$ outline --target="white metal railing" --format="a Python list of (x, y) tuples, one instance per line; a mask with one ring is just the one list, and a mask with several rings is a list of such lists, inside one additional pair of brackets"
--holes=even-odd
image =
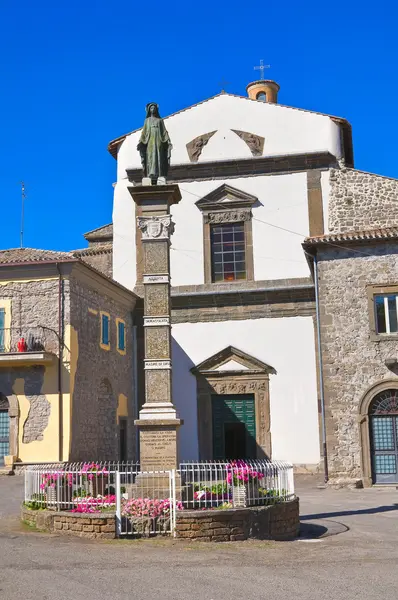
[(179, 472), (184, 492), (184, 508), (195, 508), (235, 507), (257, 506), (284, 502), (294, 497), (293, 464), (283, 461), (251, 460), (236, 460), (238, 461), (202, 462), (181, 463)]
[(198, 509), (231, 508), (266, 505), (287, 501), (294, 498), (293, 465), (284, 461), (246, 460), (240, 461), (181, 463), (179, 470), (151, 471), (141, 471), (138, 463), (98, 462), (37, 465), (28, 467), (25, 473), (25, 504), (31, 508), (43, 508), (86, 513), (109, 512), (116, 517), (116, 532), (118, 536), (144, 536), (174, 534), (177, 511)]
[(115, 511), (116, 493), (116, 473), (121, 469), (133, 471), (140, 467), (135, 463), (101, 462), (88, 462), (84, 463), (52, 463), (29, 466), (24, 472), (25, 480), (25, 503), (32, 508), (45, 508), (55, 510), (70, 510), (76, 512), (82, 512)]

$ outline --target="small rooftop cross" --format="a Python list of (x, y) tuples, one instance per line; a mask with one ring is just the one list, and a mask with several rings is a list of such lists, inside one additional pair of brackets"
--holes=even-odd
[(262, 59), (260, 61), (260, 66), (256, 66), (255, 65), (254, 70), (260, 70), (261, 74), (261, 78), (263, 81), (264, 77), (264, 70), (271, 67), (269, 66), (271, 65), (264, 65), (264, 63)]

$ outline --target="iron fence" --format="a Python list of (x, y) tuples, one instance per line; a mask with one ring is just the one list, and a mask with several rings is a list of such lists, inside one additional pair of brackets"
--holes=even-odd
[(176, 513), (183, 510), (234, 508), (272, 504), (287, 501), (294, 498), (293, 466), (288, 462), (257, 460), (253, 461), (204, 462), (181, 463), (179, 470), (141, 471), (139, 463), (123, 462), (51, 463), (31, 466), (25, 470), (25, 505), (30, 508), (43, 508), (85, 513), (108, 512), (116, 516), (116, 532), (118, 536), (145, 537), (156, 535), (169, 535), (175, 533)]
[(194, 509), (207, 508), (228, 507), (232, 508), (273, 504), (277, 502), (284, 502), (294, 497), (293, 464), (282, 461), (250, 460), (236, 460), (238, 461), (212, 462), (200, 462), (182, 463), (179, 470), (182, 488), (184, 492), (184, 507)]

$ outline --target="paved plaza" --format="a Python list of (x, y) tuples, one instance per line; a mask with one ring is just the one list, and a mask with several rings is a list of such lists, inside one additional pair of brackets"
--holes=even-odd
[(28, 531), (19, 523), (18, 513), (23, 494), (23, 477), (0, 477), (0, 597), (9, 600), (59, 600), (84, 597), (94, 600), (114, 599), (217, 600), (271, 598), (275, 600), (290, 598), (297, 600), (341, 599), (396, 600), (398, 584), (398, 491), (394, 488), (377, 488), (362, 490), (341, 490), (319, 489), (317, 480), (311, 477), (297, 478), (297, 492), (301, 499), (302, 539), (291, 542), (251, 542), (219, 544), (185, 543), (167, 539), (97, 542)]

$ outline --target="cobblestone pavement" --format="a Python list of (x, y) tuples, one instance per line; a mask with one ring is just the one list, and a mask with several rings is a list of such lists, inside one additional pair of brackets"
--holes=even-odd
[[(375, 488), (367, 490), (340, 490), (318, 489), (314, 478), (298, 478), (297, 492), (300, 496), (303, 531), (307, 536), (295, 542), (252, 542), (217, 544), (184, 543), (170, 540), (96, 542), (27, 531), (18, 523), (18, 510), (22, 495), (22, 477), (0, 478), (0, 597), (8, 600), (67, 599), (84, 596), (94, 600), (134, 598), (138, 600), (160, 599), (165, 600), (218, 600), (271, 598), (277, 600), (289, 598), (311, 600), (320, 599), (349, 600), (361, 597), (366, 600), (396, 600), (398, 583), (397, 567), (398, 557), (398, 491), (394, 488)], [(317, 533), (344, 531), (347, 526), (349, 531), (328, 537), (312, 538)]]

